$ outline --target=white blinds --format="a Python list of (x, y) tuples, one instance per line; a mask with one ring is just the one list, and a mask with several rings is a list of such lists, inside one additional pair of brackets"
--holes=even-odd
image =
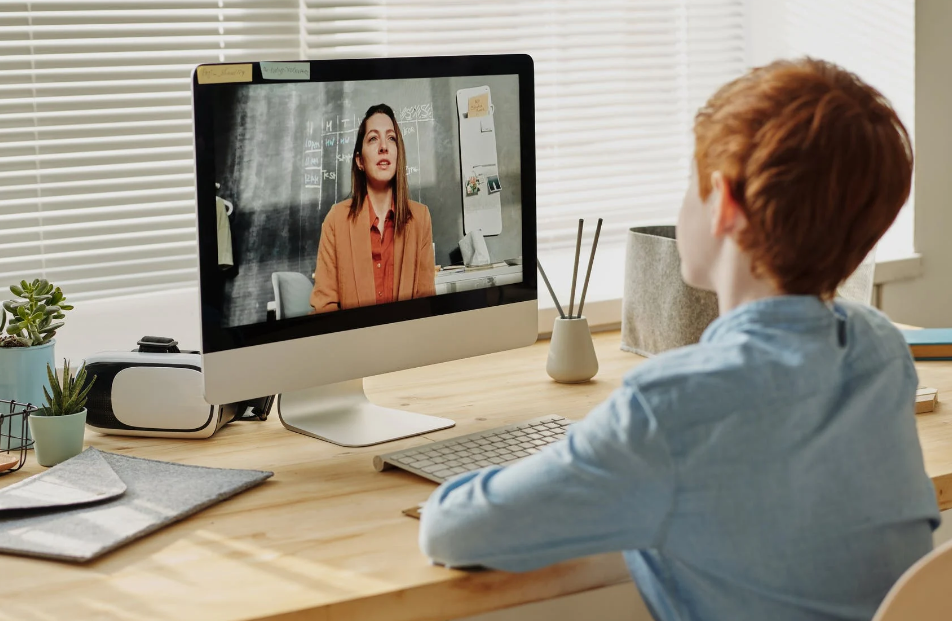
[(0, 282), (45, 276), (78, 299), (193, 285), (196, 279), (194, 236), (189, 71), (196, 63), (269, 59), (518, 52), (531, 54), (536, 62), (538, 176), (540, 248), (552, 250), (573, 242), (577, 216), (606, 217), (603, 242), (621, 239), (628, 225), (674, 219), (686, 182), (694, 110), (714, 87), (744, 70), (744, 0), (484, 0), (478, 3), (456, 0), (45, 0), (22, 2), (4, 0), (0, 6)]
[(481, 0), (405, 0), (337, 2), (305, 0), (304, 47), (309, 57), (398, 56), (454, 54), (529, 53), (535, 60), (537, 125), (538, 215), (540, 252), (574, 244), (578, 217), (605, 217), (602, 242), (620, 241), (629, 226), (652, 222), (673, 222), (685, 190), (693, 144), (690, 131), (697, 106), (719, 85), (745, 70), (745, 0)]
[(191, 285), (196, 281), (193, 174), (189, 75), (195, 63), (297, 57), (300, 52), (298, 0), (192, 0), (56, 1), (0, 2), (0, 285), (24, 278), (45, 277), (61, 286), (74, 300)]
[[(781, 0), (759, 0), (772, 3), (773, 23), (754, 25), (769, 29), (775, 39), (768, 56), (794, 56), (809, 55), (835, 62), (854, 72), (878, 89), (891, 101), (911, 134), (915, 130), (915, 0)], [(908, 256), (913, 253), (913, 202), (911, 198), (894, 225), (879, 244), (876, 253), (878, 260)], [(759, 58), (764, 63), (771, 58)]]

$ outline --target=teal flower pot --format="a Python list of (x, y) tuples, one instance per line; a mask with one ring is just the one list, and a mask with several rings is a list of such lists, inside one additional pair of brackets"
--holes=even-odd
[[(43, 388), (50, 389), (47, 374), (47, 363), (55, 370), (54, 357), (54, 349), (55, 339), (44, 345), (22, 348), (0, 348), (0, 399), (16, 401), (41, 406), (45, 403)], [(10, 417), (4, 424), (4, 429), (0, 430), (0, 450), (19, 449), (20, 445), (10, 441), (10, 435), (18, 435), (22, 422), (16, 417)], [(11, 430), (15, 430), (16, 434), (11, 434)]]
[(34, 441), (34, 453), (38, 463), (42, 466), (50, 467), (77, 455), (82, 452), (86, 418), (86, 408), (74, 414), (59, 416), (46, 416), (32, 415), (27, 419)]

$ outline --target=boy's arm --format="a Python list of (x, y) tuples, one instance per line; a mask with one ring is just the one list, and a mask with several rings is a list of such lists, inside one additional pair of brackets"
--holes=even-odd
[(527, 571), (567, 559), (605, 552), (653, 547), (672, 506), (675, 486), (675, 474), (668, 448), (655, 419), (635, 387), (624, 386), (593, 411), (585, 420), (570, 427), (567, 438), (511, 466), (490, 468), (456, 477), (440, 486), (427, 502), (421, 516), (420, 544), (425, 554), (435, 561), (451, 567), (483, 566), (510, 571)]

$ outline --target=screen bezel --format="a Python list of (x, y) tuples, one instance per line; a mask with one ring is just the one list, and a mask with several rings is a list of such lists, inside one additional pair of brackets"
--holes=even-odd
[[(222, 86), (233, 88), (235, 84), (198, 84), (196, 68), (192, 75), (197, 225), (203, 354), (383, 325), (533, 300), (537, 300), (536, 259), (536, 182), (534, 92), (533, 61), (529, 55), (487, 55), (483, 56), (417, 57), (375, 59), (290, 61), (310, 64), (310, 82), (326, 82), (507, 75), (518, 75), (522, 206), (522, 282), (315, 315), (229, 327), (221, 326), (225, 299), (216, 293), (223, 280), (217, 261), (217, 226), (215, 204), (214, 100)], [(252, 80), (239, 85), (272, 84), (304, 81), (263, 79), (259, 63), (213, 63), (217, 65), (252, 64)]]

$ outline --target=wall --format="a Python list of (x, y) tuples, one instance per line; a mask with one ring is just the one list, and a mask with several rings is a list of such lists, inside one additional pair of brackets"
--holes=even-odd
[(882, 293), (883, 310), (895, 321), (927, 327), (947, 327), (952, 324), (952, 212), (948, 204), (952, 193), (952, 84), (949, 78), (949, 60), (952, 56), (952, 4), (946, 0), (918, 0), (916, 7), (916, 131), (915, 250), (922, 255), (923, 274), (919, 279), (885, 284)]

